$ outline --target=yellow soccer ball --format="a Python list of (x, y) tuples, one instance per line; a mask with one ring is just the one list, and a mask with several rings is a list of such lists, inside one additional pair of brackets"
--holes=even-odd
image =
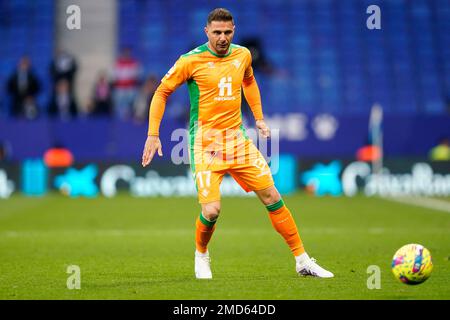
[(395, 277), (402, 282), (409, 285), (414, 285), (422, 283), (430, 277), (433, 267), (431, 255), (428, 249), (419, 244), (407, 244), (399, 249), (395, 254), (393, 258), (391, 268)]

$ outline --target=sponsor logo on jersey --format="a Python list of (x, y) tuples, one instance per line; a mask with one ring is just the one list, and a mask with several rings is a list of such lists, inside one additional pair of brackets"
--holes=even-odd
[(236, 100), (236, 96), (232, 96), (232, 77), (228, 76), (229, 77), (222, 77), (219, 82), (218, 84), (219, 92), (219, 96), (214, 98), (214, 100), (219, 101), (223, 101)]

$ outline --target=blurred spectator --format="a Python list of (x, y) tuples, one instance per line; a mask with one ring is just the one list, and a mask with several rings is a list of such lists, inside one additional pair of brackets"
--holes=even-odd
[[(255, 73), (261, 72), (263, 75), (272, 76), (274, 75), (275, 71), (267, 58), (260, 40), (258, 37), (248, 37), (241, 40), (241, 45), (249, 49), (252, 57), (252, 67)], [(246, 99), (242, 99), (242, 112), (244, 117), (251, 119), (252, 115), (251, 110), (248, 104)], [(260, 79), (263, 83), (265, 80)], [(258, 77), (259, 75), (255, 76)]]
[(158, 78), (154, 75), (150, 75), (142, 86), (134, 102), (134, 119), (139, 122), (145, 122), (148, 118), (149, 106), (152, 98), (159, 84)]
[(264, 51), (261, 43), (259, 38), (255, 37), (250, 37), (242, 40), (241, 42), (242, 46), (248, 48), (251, 53), (252, 57), (252, 66), (255, 71), (264, 73), (268, 74), (272, 74), (274, 70), (273, 67), (268, 60)]
[(431, 161), (450, 161), (450, 141), (448, 138), (444, 138), (439, 141), (438, 145), (437, 145), (430, 150), (429, 157)]
[(7, 145), (6, 142), (2, 141), (0, 141), (0, 163), (5, 163), (7, 161), (8, 157)]
[(61, 80), (66, 80), (68, 83), (70, 92), (73, 93), (74, 91), (73, 89), (76, 72), (78, 67), (75, 58), (64, 50), (58, 50), (55, 56), (50, 65), (50, 71), (51, 77), (53, 81), (53, 88), (56, 89), (56, 84)]
[(71, 94), (68, 81), (64, 79), (60, 79), (56, 84), (55, 91), (51, 99), (48, 111), (50, 115), (54, 117), (58, 117), (63, 120), (67, 120), (77, 115), (77, 106), (74, 99), (73, 95)]
[(22, 117), (29, 119), (34, 119), (38, 114), (35, 97), (39, 91), (41, 86), (38, 79), (31, 69), (31, 63), (28, 57), (24, 56), (19, 61), (17, 69), (10, 76), (7, 83), (7, 90), (11, 97), (11, 111), (13, 116)]
[(101, 72), (98, 77), (94, 85), (92, 99), (91, 104), (88, 108), (90, 114), (97, 115), (109, 115), (111, 112), (111, 108), (112, 100), (111, 98), (112, 94), (112, 90), (111, 85), (109, 81), (105, 72)]
[(129, 48), (125, 48), (115, 63), (114, 74), (114, 83), (113, 102), (115, 116), (121, 119), (128, 119), (131, 115), (132, 105), (136, 95), (138, 83), (139, 85), (140, 67), (138, 61), (131, 56), (131, 51)]

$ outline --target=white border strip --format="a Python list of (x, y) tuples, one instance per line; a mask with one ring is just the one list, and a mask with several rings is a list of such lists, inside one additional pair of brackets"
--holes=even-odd
[(426, 208), (435, 210), (443, 212), (450, 213), (450, 202), (445, 201), (436, 199), (414, 196), (416, 197), (380, 197), (383, 199), (404, 204)]

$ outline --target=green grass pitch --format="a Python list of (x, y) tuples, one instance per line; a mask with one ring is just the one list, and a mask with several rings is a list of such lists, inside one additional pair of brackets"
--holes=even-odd
[[(256, 198), (223, 198), (221, 217), (209, 248), (212, 259), (213, 280), (195, 280), (193, 265), (195, 219), (200, 211), (195, 198), (133, 198), (127, 195), (120, 195), (116, 198), (74, 199), (55, 194), (40, 198), (28, 198), (18, 195), (0, 202), (0, 299), (450, 299), (450, 214), (375, 198), (356, 197), (352, 198), (315, 197), (299, 194), (284, 197), (296, 220), (307, 251), (321, 264), (336, 274), (334, 279), (303, 278), (296, 275), (293, 258), (283, 239), (273, 230), (265, 209)], [(395, 280), (390, 270), (391, 258), (397, 249), (408, 243), (420, 243), (430, 249), (435, 267), (429, 280), (419, 286), (407, 286)], [(78, 265), (81, 270), (81, 290), (69, 290), (66, 286), (68, 265)], [(381, 270), (381, 289), (367, 289), (367, 267), (377, 264)]]

